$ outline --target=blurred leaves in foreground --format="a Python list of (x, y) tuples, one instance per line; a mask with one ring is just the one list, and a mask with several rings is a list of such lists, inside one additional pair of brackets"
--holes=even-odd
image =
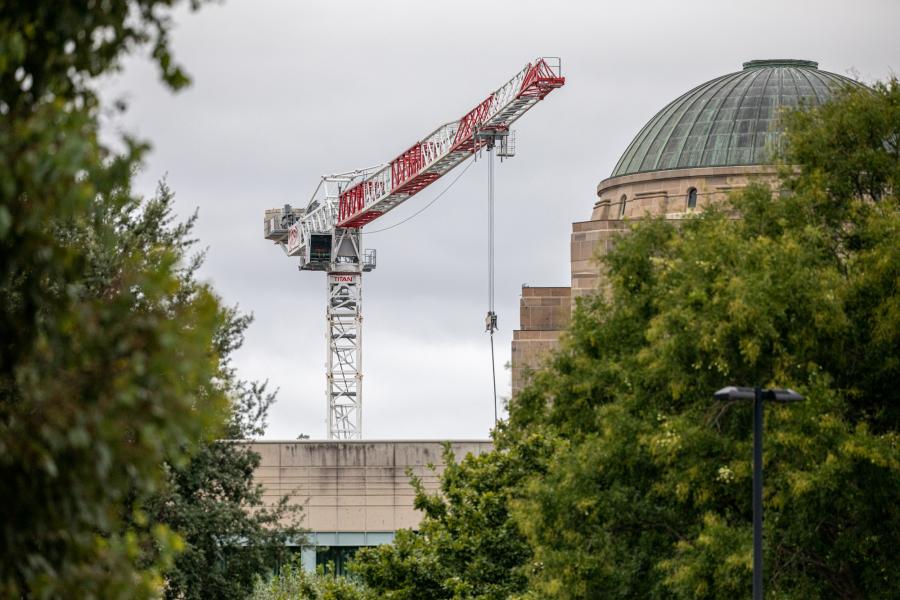
[[(238, 382), (227, 356), (239, 345), (248, 320), (222, 304), (211, 288), (194, 277), (203, 256), (191, 252), (190, 221), (177, 224), (171, 214), (171, 193), (163, 186), (156, 197), (146, 201), (132, 191), (131, 182), (148, 146), (127, 136), (116, 153), (99, 140), (100, 101), (96, 91), (98, 77), (117, 71), (125, 54), (148, 47), (165, 85), (175, 90), (188, 82), (168, 50), (173, 0), (132, 0), (120, 2), (12, 2), (0, 7), (0, 480), (3, 501), (0, 505), (0, 597), (154, 598), (177, 583), (180, 595), (198, 587), (181, 580), (189, 557), (195, 570), (206, 570), (209, 578), (237, 545), (258, 564), (259, 543), (274, 521), (264, 511), (251, 516), (234, 509), (259, 498), (252, 481), (253, 454), (216, 441), (220, 436), (253, 435), (270, 400), (260, 388)], [(232, 579), (246, 592), (253, 574), (239, 571)], [(206, 523), (188, 515), (203, 508)], [(229, 519), (214, 518), (230, 508)], [(194, 496), (185, 490), (195, 483)]]

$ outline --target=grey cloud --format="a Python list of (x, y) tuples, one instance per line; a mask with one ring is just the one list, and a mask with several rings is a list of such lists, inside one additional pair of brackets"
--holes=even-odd
[[(386, 161), (443, 122), (459, 117), (537, 54), (560, 54), (568, 84), (524, 117), (518, 126), (519, 155), (497, 170), (497, 300), (502, 330), (496, 339), (498, 367), (508, 360), (511, 330), (518, 322), (519, 285), (568, 285), (568, 238), (571, 222), (589, 219), (596, 184), (609, 174), (623, 149), (646, 121), (667, 102), (699, 83), (740, 68), (744, 60), (781, 56), (817, 59), (823, 69), (844, 73), (853, 67), (867, 78), (887, 76), (900, 53), (895, 27), (900, 18), (900, 6), (888, 1), (837, 2), (562, 2), (461, 0), (451, 3), (404, 1), (361, 2), (231, 0), (177, 16), (176, 53), (194, 77), (194, 87), (174, 97), (161, 89), (147, 64), (136, 57), (106, 92), (130, 97), (131, 108), (123, 119), (109, 124), (150, 138), (155, 149), (139, 182), (148, 194), (166, 172), (183, 216), (200, 208), (199, 238), (210, 254), (203, 272), (227, 299), (257, 316), (236, 363), (245, 377), (269, 379), (281, 391), (268, 436), (324, 435), (324, 280), (320, 273), (304, 273), (261, 235), (262, 210), (288, 203), (304, 205), (321, 175)], [(438, 202), (415, 219), (389, 232), (368, 236), (366, 245), (379, 250), (379, 268), (364, 279), (364, 429), (366, 437), (484, 437), (491, 424), (489, 346), (480, 326), (486, 307), (486, 175), (481, 162)], [(441, 180), (399, 209), (371, 224), (369, 230), (396, 223), (428, 203), (448, 182)], [(509, 394), (509, 373), (500, 368), (500, 394)]]

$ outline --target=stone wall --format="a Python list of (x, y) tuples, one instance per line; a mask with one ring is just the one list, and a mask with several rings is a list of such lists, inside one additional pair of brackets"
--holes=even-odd
[[(772, 166), (752, 166), (691, 168), (635, 174), (606, 179), (599, 184), (597, 190), (598, 201), (594, 204), (591, 220), (605, 220), (638, 219), (647, 216), (665, 215), (669, 218), (681, 218), (685, 215), (725, 199), (730, 191), (744, 187), (753, 179), (771, 183), (775, 181), (776, 168)], [(688, 193), (691, 188), (697, 189), (697, 207), (692, 209), (687, 206)]]
[(604, 255), (612, 249), (616, 239), (627, 227), (627, 221), (617, 219), (613, 220), (604, 219), (573, 223), (572, 227), (570, 251), (571, 255), (571, 278), (572, 300), (573, 304), (578, 297), (593, 293), (598, 289), (601, 266), (596, 259), (598, 255)]
[[(264, 486), (264, 504), (272, 506), (287, 494), (290, 504), (303, 506), (303, 527), (315, 533), (329, 532), (338, 533), (392, 532), (402, 528), (416, 528), (422, 515), (413, 508), (414, 493), (406, 473), (407, 468), (421, 478), (427, 490), (438, 489), (438, 474), (443, 471), (442, 445), (440, 441), (298, 441), (260, 441), (251, 443), (251, 448), (261, 456), (261, 463), (254, 475), (256, 481)], [(490, 450), (492, 446), (490, 441), (452, 441), (451, 446), (458, 460), (471, 453), (476, 455)], [(436, 472), (428, 468), (429, 463), (436, 466)]]
[[(614, 245), (616, 237), (628, 228), (628, 223), (642, 218), (662, 216), (668, 220), (681, 220), (712, 205), (723, 202), (730, 192), (746, 187), (751, 181), (761, 181), (774, 186), (776, 167), (756, 165), (752, 166), (691, 168), (635, 174), (606, 179), (599, 184), (597, 189), (598, 201), (594, 204), (590, 221), (574, 223), (571, 238), (572, 302), (578, 297), (593, 292), (602, 284), (602, 266), (597, 259), (608, 253)], [(696, 207), (688, 207), (688, 196), (691, 189), (697, 190)]]
[(523, 286), (520, 301), (520, 329), (513, 331), (511, 366), (512, 370), (512, 394), (518, 393), (525, 381), (525, 374), (528, 370), (537, 368), (550, 350), (557, 348), (560, 332), (567, 327), (571, 316), (571, 289), (567, 287), (531, 287)]
[[(567, 324), (577, 298), (602, 289), (603, 279), (602, 266), (597, 259), (612, 250), (618, 237), (629, 228), (629, 222), (652, 216), (662, 216), (669, 220), (681, 220), (711, 205), (725, 201), (729, 192), (742, 188), (755, 179), (774, 186), (776, 173), (775, 166), (750, 166), (690, 168), (634, 174), (607, 179), (598, 184), (596, 201), (589, 221), (577, 222), (572, 225), (570, 249), (571, 288), (523, 288), (520, 313), (520, 330), (513, 331), (512, 352), (512, 394), (517, 394), (524, 382), (524, 373), (538, 366), (546, 355), (557, 347), (560, 334)], [(549, 308), (565, 296), (570, 303), (568, 311), (554, 312)], [(695, 207), (688, 207), (688, 194), (693, 187), (697, 192)], [(557, 320), (555, 315), (566, 315)]]

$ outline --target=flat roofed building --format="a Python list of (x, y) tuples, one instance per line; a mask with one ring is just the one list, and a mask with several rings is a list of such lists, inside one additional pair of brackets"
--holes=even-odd
[[(416, 529), (423, 515), (413, 507), (414, 493), (407, 470), (421, 479), (426, 490), (435, 491), (440, 487), (438, 478), (444, 467), (444, 441), (298, 440), (294, 441), (259, 441), (250, 443), (250, 448), (262, 457), (254, 476), (264, 489), (263, 499), (266, 505), (273, 506), (286, 496), (290, 504), (302, 506), (301, 526), (309, 531), (301, 549), (301, 558), (304, 568), (314, 570), (316, 565), (331, 561), (340, 572), (344, 562), (359, 547), (390, 543), (398, 529)], [(492, 442), (485, 440), (447, 441), (458, 462), (469, 454), (477, 455), (492, 450)]]

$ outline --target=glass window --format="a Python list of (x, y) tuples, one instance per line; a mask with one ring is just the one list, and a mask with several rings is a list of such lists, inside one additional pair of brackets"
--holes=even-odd
[(316, 547), (316, 566), (324, 569), (326, 573), (345, 577), (348, 573), (347, 566), (359, 548), (358, 546), (335, 546), (331, 547)]
[(695, 208), (697, 204), (697, 189), (692, 187), (688, 190), (687, 201), (687, 207), (690, 209)]
[(619, 214), (620, 217), (624, 216), (626, 207), (627, 196), (623, 194), (621, 197), (620, 203)]

